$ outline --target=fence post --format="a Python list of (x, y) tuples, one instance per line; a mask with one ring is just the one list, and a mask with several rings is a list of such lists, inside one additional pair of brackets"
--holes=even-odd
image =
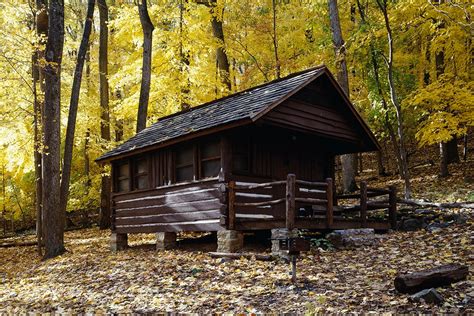
[(295, 206), (296, 208), (295, 202), (296, 180), (296, 176), (293, 174), (288, 174), (287, 178), (286, 191), (286, 227), (289, 231), (290, 230), (294, 229), (295, 221)]
[(389, 189), (389, 220), (391, 229), (396, 229), (397, 227), (397, 196), (396, 187), (394, 186), (390, 186)]
[(333, 208), (334, 202), (333, 197), (334, 199), (333, 188), (333, 180), (332, 178), (328, 178), (326, 179), (327, 187), (327, 204), (326, 215), (327, 227), (330, 228), (333, 224), (334, 219), (333, 218)]
[(236, 218), (235, 209), (235, 181), (234, 180), (230, 181), (229, 180), (228, 191), (229, 196), (228, 201), (228, 229), (230, 230), (234, 230), (235, 228), (235, 216)]
[(360, 211), (361, 225), (364, 229), (367, 225), (367, 183), (363, 180), (360, 184)]

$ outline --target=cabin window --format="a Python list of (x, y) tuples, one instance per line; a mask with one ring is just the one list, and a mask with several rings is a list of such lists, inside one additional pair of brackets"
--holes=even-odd
[(118, 192), (122, 192), (129, 191), (130, 189), (130, 173), (129, 164), (127, 163), (121, 163), (123, 164), (119, 164), (116, 168), (117, 176), (116, 186), (117, 185), (116, 191)]
[(203, 143), (200, 147), (200, 162), (201, 178), (205, 178), (214, 177), (218, 176), (220, 170), (221, 164), (220, 143), (218, 139)]
[(175, 174), (176, 182), (192, 181), (194, 177), (194, 150), (193, 146), (189, 145), (184, 147), (178, 148), (175, 153)]
[(134, 161), (134, 189), (145, 189), (149, 187), (149, 175), (148, 171), (149, 167), (149, 163), (147, 158), (140, 158)]
[(250, 146), (249, 142), (234, 142), (233, 150), (232, 154), (233, 158), (233, 171), (237, 173), (246, 174), (250, 173)]

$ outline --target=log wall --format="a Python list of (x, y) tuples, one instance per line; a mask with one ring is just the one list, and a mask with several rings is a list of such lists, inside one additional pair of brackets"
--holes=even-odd
[(225, 212), (225, 186), (216, 179), (212, 179), (195, 182), (172, 185), (138, 192), (129, 192), (121, 194), (114, 194), (112, 198), (113, 202), (112, 230), (117, 233), (143, 233), (166, 232), (195, 231), (217, 231), (223, 229), (220, 223), (221, 214)]

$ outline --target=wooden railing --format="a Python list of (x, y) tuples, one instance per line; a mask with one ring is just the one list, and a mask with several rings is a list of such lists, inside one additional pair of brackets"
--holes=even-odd
[[(396, 214), (396, 204), (397, 200), (396, 195), (396, 186), (390, 186), (389, 189), (369, 188), (366, 182), (362, 181), (360, 184), (360, 190), (359, 194), (345, 194), (336, 196), (336, 204), (340, 200), (359, 200), (359, 205), (356, 205), (342, 208), (342, 212), (358, 212), (360, 215), (360, 220), (364, 228), (367, 224), (368, 216), (368, 211), (381, 210), (388, 210), (388, 220), (392, 229), (396, 228), (397, 221)], [(385, 199), (369, 200), (369, 198), (373, 198), (375, 197), (386, 197)]]
[[(228, 210), (227, 219), (228, 229), (235, 229), (237, 221), (241, 218), (268, 220), (284, 220), (286, 228), (293, 229), (298, 218), (302, 218), (299, 213), (301, 209), (308, 209), (309, 213), (306, 219), (324, 220), (327, 228), (332, 228), (335, 220), (335, 206), (338, 200), (345, 199), (360, 199), (359, 205), (344, 208), (343, 212), (355, 212), (359, 214), (360, 226), (367, 227), (368, 211), (382, 209), (388, 209), (390, 225), (393, 229), (396, 225), (396, 192), (394, 186), (388, 190), (368, 188), (366, 183), (362, 181), (360, 194), (352, 194), (335, 196), (333, 180), (329, 178), (324, 182), (312, 182), (296, 179), (295, 174), (288, 174), (286, 181), (277, 181), (262, 183), (246, 183), (230, 181), (228, 185)], [(368, 198), (381, 196), (388, 195), (388, 201), (369, 201)], [(316, 207), (320, 207), (320, 212), (314, 211)], [(337, 212), (341, 212), (338, 208)]]

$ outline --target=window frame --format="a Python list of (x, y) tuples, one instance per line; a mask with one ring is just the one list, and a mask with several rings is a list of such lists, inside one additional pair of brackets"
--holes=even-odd
[[(197, 178), (202, 179), (207, 179), (217, 177), (222, 167), (222, 158), (221, 160), (222, 154), (222, 143), (220, 138), (209, 138), (211, 139), (207, 139), (200, 142), (199, 147), (198, 163), (199, 169), (198, 171), (199, 177)], [(219, 170), (216, 176), (204, 176), (204, 164), (208, 162), (214, 162), (212, 161), (217, 161), (219, 165)], [(215, 144), (217, 147), (217, 155), (204, 158), (203, 157), (203, 148), (205, 145), (209, 145), (210, 144)]]
[[(130, 161), (128, 158), (127, 160), (123, 160), (118, 162), (114, 165), (114, 175), (115, 173), (114, 179), (115, 177), (114, 186), (114, 192), (117, 193), (123, 193), (130, 192), (132, 191), (131, 180), (132, 176), (131, 175), (131, 170)], [(126, 165), (128, 170), (128, 176), (120, 176), (120, 168), (125, 165)], [(128, 180), (128, 189), (126, 190), (120, 190), (120, 182), (124, 180)]]
[[(150, 160), (150, 156), (148, 155), (144, 155), (142, 156), (138, 156), (133, 158), (132, 161), (132, 177), (133, 181), (132, 186), (132, 191), (143, 190), (144, 190), (148, 189), (152, 187), (152, 183), (151, 175), (153, 171), (151, 165)], [(138, 162), (141, 161), (145, 161), (145, 163), (146, 171), (144, 172), (138, 173)], [(146, 177), (146, 186), (143, 188), (139, 188), (138, 183), (140, 177)]]
[[(184, 183), (188, 182), (193, 181), (197, 178), (196, 169), (196, 145), (192, 144), (184, 144), (177, 146), (173, 151), (173, 177), (174, 183)], [(187, 149), (187, 147), (191, 150), (192, 158), (190, 163), (183, 164), (179, 164), (177, 163), (177, 159), (179, 152), (185, 149)], [(178, 180), (177, 177), (178, 173), (178, 169), (189, 168), (187, 167), (192, 167), (192, 179), (182, 180)]]

